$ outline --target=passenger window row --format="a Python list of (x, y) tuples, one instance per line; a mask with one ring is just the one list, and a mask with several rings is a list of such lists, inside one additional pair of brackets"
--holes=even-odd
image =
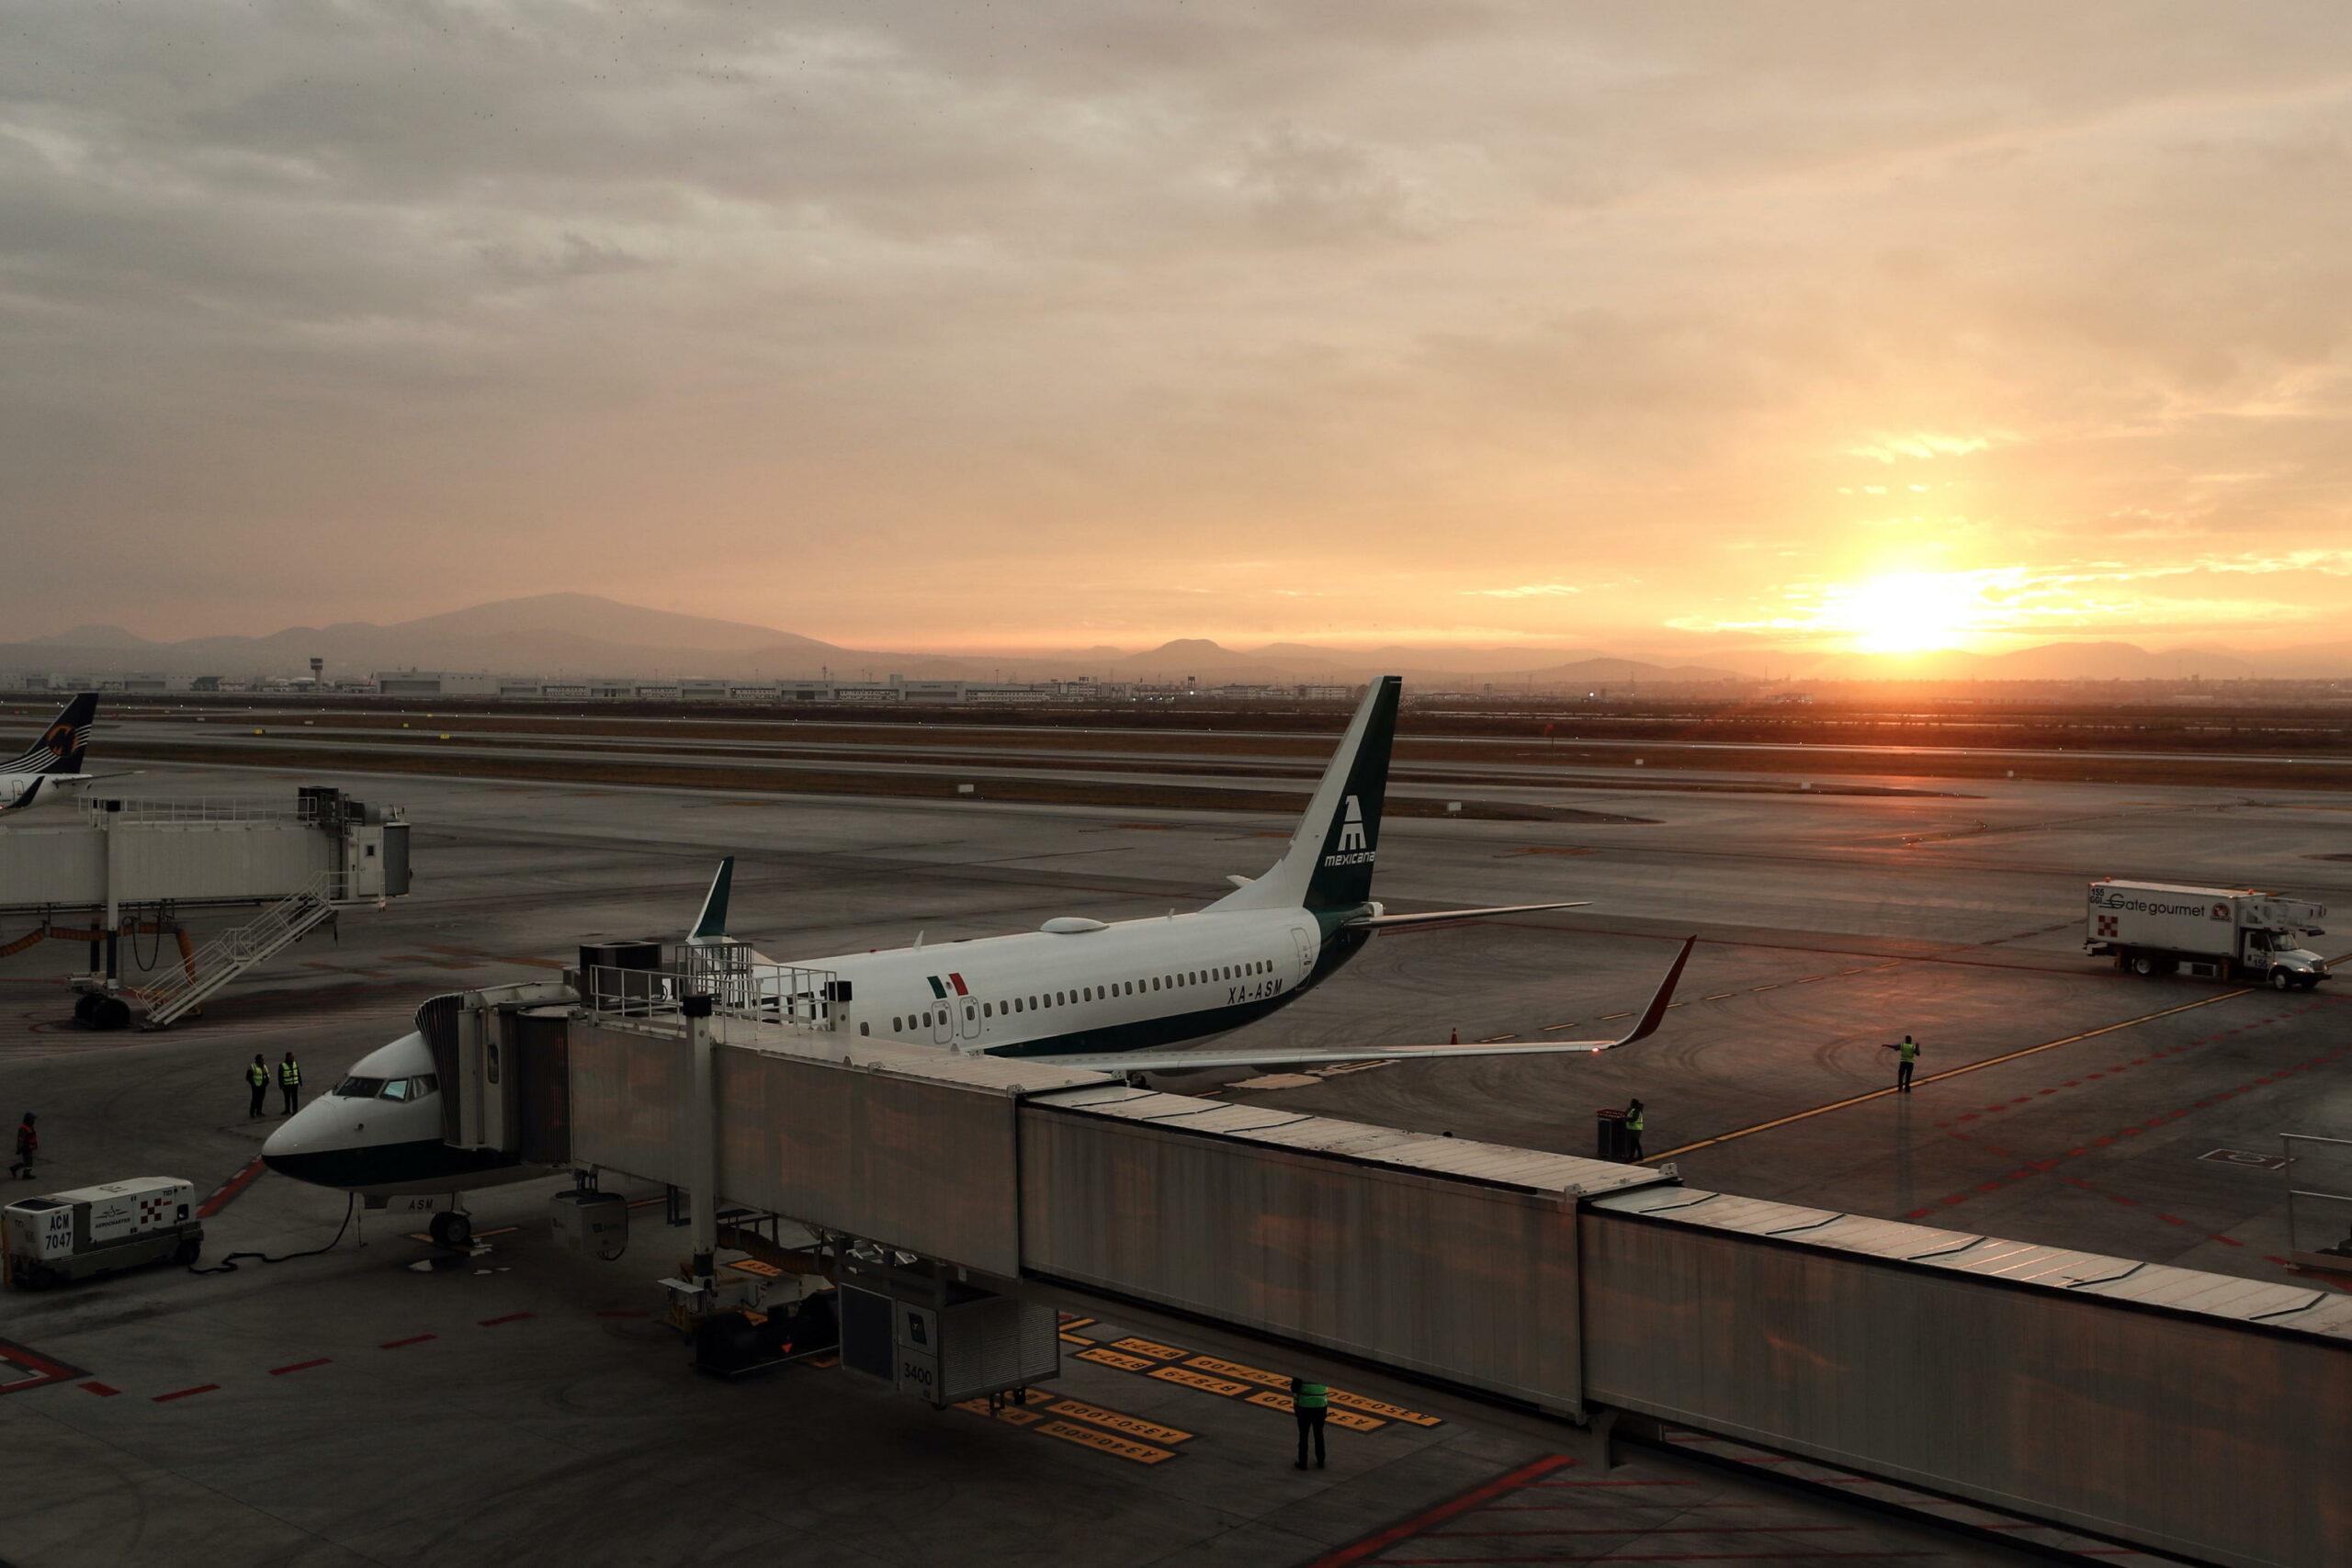
[[(980, 1003), (979, 1016), (992, 1018), (1096, 1000), (1271, 974), (1275, 966), (1272, 961), (1262, 960), (1173, 974)], [(891, 1018), (892, 1033), (929, 1029), (950, 1021), (945, 1010)], [(965, 1010), (967, 1021), (972, 1020), (972, 1009), (967, 1005)], [(860, 1024), (860, 1033), (867, 1033), (867, 1025)]]

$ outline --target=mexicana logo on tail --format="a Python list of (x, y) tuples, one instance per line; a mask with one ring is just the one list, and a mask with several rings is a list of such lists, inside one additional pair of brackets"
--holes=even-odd
[(1324, 863), (1330, 866), (1368, 863), (1374, 860), (1374, 852), (1369, 845), (1365, 822), (1358, 796), (1351, 793), (1346, 798), (1343, 818), (1334, 853), (1326, 857)]

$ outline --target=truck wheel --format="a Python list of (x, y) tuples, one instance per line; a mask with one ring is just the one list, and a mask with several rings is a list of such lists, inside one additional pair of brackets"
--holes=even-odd
[(202, 1243), (200, 1237), (190, 1236), (182, 1240), (172, 1255), (172, 1261), (176, 1265), (185, 1267), (193, 1266), (200, 1256)]
[(2154, 977), (2160, 971), (2159, 962), (2151, 955), (2143, 953), (2134, 956), (2131, 961), (2132, 971), (2143, 977)]
[(2271, 971), (2269, 978), (2273, 988), (2282, 992), (2292, 989), (2296, 983), (2296, 977), (2290, 972), (2282, 968), (2276, 968)]

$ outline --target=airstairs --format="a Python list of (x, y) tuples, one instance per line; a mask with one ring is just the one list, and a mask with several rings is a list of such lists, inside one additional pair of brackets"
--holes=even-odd
[(303, 888), (268, 907), (249, 922), (219, 934), (197, 953), (191, 964), (168, 980), (141, 993), (146, 1010), (141, 1027), (153, 1031), (167, 1028), (239, 976), (285, 950), (334, 916), (343, 878), (337, 872), (321, 872)]

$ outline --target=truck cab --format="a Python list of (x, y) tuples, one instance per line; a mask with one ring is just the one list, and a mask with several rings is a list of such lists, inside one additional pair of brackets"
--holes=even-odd
[(2248, 929), (2243, 934), (2243, 946), (2238, 959), (2243, 977), (2264, 980), (2279, 990), (2315, 987), (2327, 975), (2326, 961), (2301, 942), (2307, 935), (2324, 934), (2315, 930), (2308, 932), (2291, 928), (2272, 930)]

